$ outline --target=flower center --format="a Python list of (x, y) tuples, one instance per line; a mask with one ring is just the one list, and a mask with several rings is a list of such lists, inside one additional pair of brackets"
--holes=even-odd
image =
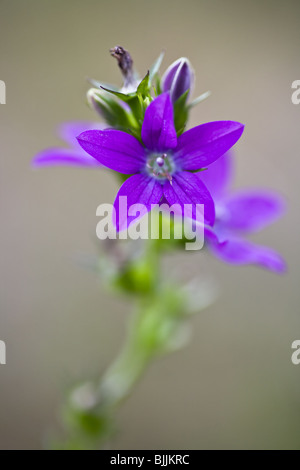
[(165, 153), (151, 153), (148, 158), (146, 167), (149, 174), (150, 175), (162, 181), (169, 180), (171, 183), (172, 179), (172, 175), (175, 170), (175, 165), (171, 154)]

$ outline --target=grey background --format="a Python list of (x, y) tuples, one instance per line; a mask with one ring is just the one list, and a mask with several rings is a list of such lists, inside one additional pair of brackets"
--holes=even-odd
[(132, 302), (106, 293), (97, 277), (73, 263), (77, 253), (95, 253), (96, 208), (100, 202), (112, 202), (118, 186), (113, 176), (100, 171), (57, 168), (34, 171), (30, 168), (31, 159), (40, 149), (60, 144), (54, 133), (58, 122), (75, 119), (93, 119), (93, 114), (85, 105), (86, 75), (119, 84), (121, 80), (115, 63), (108, 53), (110, 47), (120, 43), (131, 51), (141, 75), (164, 47), (166, 54), (163, 69), (179, 56), (189, 56), (197, 74), (196, 95), (210, 89), (213, 95), (193, 112), (190, 126), (210, 120), (231, 119), (246, 123), (244, 136), (236, 148), (236, 186), (265, 186), (278, 189), (288, 199), (289, 211), (281, 221), (254, 237), (257, 242), (274, 247), (287, 258), (289, 273), (281, 277), (254, 267), (240, 268), (223, 265), (204, 252), (167, 257), (166, 264), (183, 279), (198, 276), (214, 278), (222, 289), (217, 302), (192, 320), (193, 337), (188, 347), (154, 364), (119, 413), (120, 432), (110, 446), (116, 448), (199, 449), (222, 448), (299, 448), (300, 428), (300, 368), (291, 364), (291, 342), (300, 338), (299, 283), (299, 125), (300, 107), (291, 103), (291, 83), (299, 77), (299, 22), (300, 4), (296, 1), (179, 0), (150, 1), (0, 0), (0, 77), (7, 85), (7, 105), (0, 105), (1, 293), (0, 338), (7, 344), (7, 366), (0, 366), (0, 449), (40, 449), (49, 431), (57, 426), (57, 413), (66, 383), (73, 379), (94, 376), (104, 370), (121, 346)]

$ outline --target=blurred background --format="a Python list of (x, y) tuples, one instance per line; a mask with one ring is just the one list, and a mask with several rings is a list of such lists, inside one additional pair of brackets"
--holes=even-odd
[(252, 239), (278, 250), (288, 261), (288, 274), (279, 276), (255, 267), (230, 267), (200, 251), (168, 256), (165, 262), (166, 273), (172, 272), (184, 281), (198, 277), (213, 278), (219, 285), (219, 298), (213, 305), (192, 319), (193, 337), (187, 348), (154, 363), (118, 415), (119, 433), (110, 445), (117, 449), (275, 449), (300, 448), (300, 367), (291, 363), (291, 342), (300, 338), (299, 185), (299, 129), (300, 107), (291, 103), (291, 83), (300, 77), (299, 51), (300, 41), (300, 5), (299, 1), (217, 0), (116, 1), (94, 0), (0, 0), (0, 79), (6, 81), (7, 105), (0, 105), (1, 190), (1, 294), (0, 337), (7, 345), (7, 365), (0, 366), (0, 449), (39, 449), (58, 422), (58, 411), (66, 384), (73, 380), (93, 377), (102, 372), (119, 351), (124, 339), (126, 321), (132, 307), (131, 300), (109, 295), (94, 274), (76, 264), (76, 255), (97, 253), (95, 210), (100, 203), (113, 201), (118, 186), (114, 176), (102, 171), (65, 168), (31, 169), (31, 158), (42, 149), (60, 144), (54, 130), (61, 121), (95, 118), (85, 103), (86, 76), (121, 85), (121, 79), (115, 60), (107, 53), (110, 47), (121, 44), (132, 53), (137, 68), (142, 76), (163, 48), (166, 52), (162, 71), (177, 57), (188, 56), (195, 68), (197, 79), (194, 96), (211, 89), (212, 96), (193, 111), (190, 126), (211, 120), (232, 119), (246, 124), (245, 134), (236, 147), (236, 186), (264, 186), (276, 189), (287, 198), (289, 209), (285, 217)]

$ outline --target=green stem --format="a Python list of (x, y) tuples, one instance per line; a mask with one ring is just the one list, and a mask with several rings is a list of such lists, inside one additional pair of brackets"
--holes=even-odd
[(106, 408), (116, 408), (130, 393), (139, 379), (143, 374), (151, 361), (152, 357), (144, 351), (138, 350), (134, 338), (129, 336), (127, 344), (119, 356), (108, 369), (102, 378), (99, 388), (99, 395), (102, 399)]
[(113, 431), (116, 411), (120, 405), (128, 396), (153, 359), (172, 350), (175, 341), (185, 320), (185, 303), (180, 288), (164, 284), (160, 275), (160, 259), (161, 251), (156, 241), (148, 240), (146, 244), (147, 248), (142, 257), (128, 270), (127, 277), (134, 277), (125, 285), (136, 286), (136, 279), (144, 278), (144, 286), (139, 293), (139, 300), (138, 307), (129, 324), (128, 335), (124, 346), (119, 355), (96, 384), (89, 383), (83, 384), (73, 390), (67, 404), (67, 422), (68, 432), (74, 439), (66, 446), (74, 448), (99, 448), (99, 442), (104, 442), (110, 437)]

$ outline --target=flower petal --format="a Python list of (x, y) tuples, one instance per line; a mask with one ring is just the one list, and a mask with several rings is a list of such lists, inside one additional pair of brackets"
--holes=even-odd
[(35, 156), (32, 162), (32, 167), (57, 166), (67, 166), (90, 167), (96, 167), (101, 168), (102, 166), (99, 162), (82, 150), (81, 149), (77, 150), (62, 148), (51, 148), (40, 152)]
[(227, 152), (216, 161), (210, 165), (206, 170), (199, 173), (199, 176), (202, 182), (206, 185), (216, 203), (218, 201), (221, 201), (223, 199), (229, 189), (230, 184), (232, 180), (233, 172), (233, 157), (231, 152)]
[[(151, 210), (151, 204), (158, 204), (163, 196), (163, 191), (161, 183), (147, 175), (138, 174), (132, 176), (125, 181), (119, 190), (114, 203), (115, 215), (116, 219), (114, 221), (118, 232), (125, 229), (134, 221), (138, 220), (139, 216), (128, 216), (128, 209), (134, 204), (143, 204), (148, 212)], [(127, 197), (127, 208), (122, 211), (122, 202), (119, 201), (121, 196)]]
[(238, 141), (242, 134), (244, 129), (244, 125), (238, 122), (230, 121), (217, 121), (203, 124), (193, 128), (183, 133), (178, 139), (178, 143), (174, 153), (174, 158), (183, 170), (197, 170), (203, 168), (212, 163), (220, 157), (226, 152)]
[(174, 125), (174, 119), (173, 108), (169, 94), (170, 93), (163, 93), (156, 98), (147, 108), (145, 114), (141, 134), (143, 142), (148, 149), (154, 151), (166, 151), (175, 148), (177, 144), (177, 140), (176, 131)]
[(164, 92), (170, 91), (171, 88), (174, 80), (175, 75), (182, 63), (183, 58), (179, 58), (181, 59), (178, 59), (170, 65), (164, 73), (161, 79), (161, 86)]
[(193, 213), (187, 212), (187, 208), (184, 208), (184, 205), (192, 205), (194, 210), (197, 203), (198, 204), (204, 204), (204, 221), (209, 225), (213, 225), (215, 217), (214, 202), (208, 190), (197, 174), (186, 172), (177, 172), (172, 179), (172, 184), (168, 181), (164, 184), (163, 193), (169, 205), (178, 204), (184, 209), (186, 209), (183, 213), (189, 217), (195, 218), (195, 209)]
[(146, 158), (145, 154), (145, 150), (135, 137), (122, 131), (110, 129), (105, 131), (93, 130), (86, 131), (79, 135), (77, 139), (81, 147), (89, 154), (105, 166), (113, 170), (126, 174), (136, 173), (142, 169), (145, 163)]
[(77, 137), (79, 135), (83, 132), (90, 129), (104, 130), (106, 126), (105, 124), (99, 122), (85, 121), (68, 121), (70, 122), (65, 122), (61, 124), (58, 128), (58, 133), (62, 140), (68, 143), (71, 147), (75, 147), (80, 148), (80, 145), (78, 144)]
[(284, 273), (286, 270), (286, 264), (282, 257), (275, 251), (268, 247), (256, 245), (246, 240), (235, 237), (221, 244), (215, 243), (209, 243), (208, 245), (213, 254), (221, 260), (234, 265), (239, 265), (256, 264), (269, 270), (279, 273)]
[(260, 230), (277, 220), (285, 211), (285, 204), (283, 198), (278, 194), (274, 192), (262, 189), (260, 190), (251, 189), (237, 192), (227, 200), (224, 206), (226, 219), (223, 222), (227, 228), (240, 231), (255, 232)]

